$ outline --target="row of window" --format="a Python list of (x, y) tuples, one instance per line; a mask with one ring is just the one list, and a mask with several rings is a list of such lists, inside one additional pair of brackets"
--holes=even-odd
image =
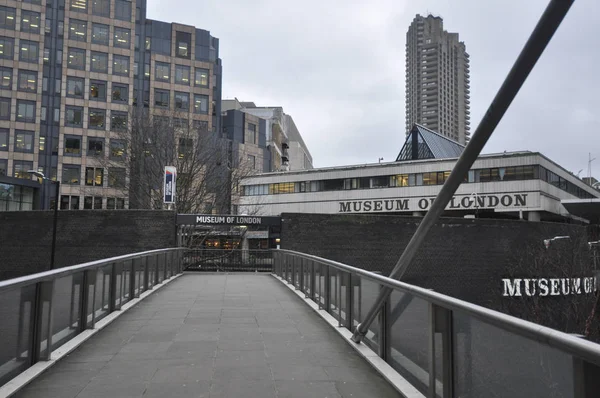
[[(70, 11), (74, 11), (84, 13), (91, 11), (92, 15), (106, 17), (110, 17), (110, 10), (111, 0), (68, 0), (68, 4)], [(132, 4), (130, 1), (120, 0), (114, 0), (114, 18), (118, 20), (131, 21), (132, 17)], [(90, 3), (91, 7), (87, 4)]]
[[(105, 169), (98, 167), (85, 167), (85, 173), (83, 181), (81, 178), (81, 171), (82, 167), (79, 165), (70, 165), (64, 164), (62, 173), (61, 184), (74, 185), (81, 185), (82, 181), (86, 186), (91, 186), (104, 187), (105, 177)], [(107, 187), (118, 188), (125, 188), (126, 168), (109, 167), (106, 172)]]
[[(37, 92), (37, 87), (38, 71), (33, 71), (20, 69), (18, 71), (17, 86), (17, 90), (25, 92)], [(13, 69), (6, 67), (0, 67), (0, 89), (12, 90), (13, 78)]]
[[(20, 28), (21, 32), (40, 34), (40, 13), (23, 9), (21, 12), (21, 21)], [(16, 30), (16, 9), (14, 8), (4, 6), (0, 6), (0, 28), (11, 30)]]
[[(33, 63), (39, 63), (39, 42), (31, 41), (21, 39), (19, 43), (19, 53), (18, 60), (22, 62)], [(14, 59), (14, 38), (0, 37), (0, 59)], [(49, 48), (48, 53), (49, 55)]]
[[(88, 38), (88, 21), (73, 19), (69, 19), (68, 39), (84, 42), (87, 42)], [(109, 46), (110, 29), (109, 25), (97, 23), (92, 23), (91, 36), (91, 43)], [(130, 49), (131, 41), (131, 29), (115, 26), (113, 28), (113, 47)], [(62, 33), (59, 25), (59, 35)]]
[[(155, 62), (155, 72), (154, 77), (156, 81), (170, 82), (171, 76), (171, 63)], [(190, 67), (188, 66), (175, 64), (175, 78), (174, 80), (176, 84), (180, 84), (188, 86), (190, 85)], [(194, 85), (197, 87), (209, 87), (209, 70), (202, 68), (194, 68)]]
[[(209, 106), (209, 95), (193, 94), (193, 113), (198, 114), (208, 114)], [(169, 90), (155, 89), (154, 92), (154, 106), (162, 108), (171, 108), (170, 103), (171, 92)], [(189, 93), (175, 91), (174, 96), (174, 108), (180, 111), (189, 112)]]
[[(360, 189), (438, 185), (443, 185), (450, 175), (450, 171), (438, 171), (440, 172), (419, 173), (384, 176), (324, 180), (253, 185), (244, 186), (243, 195), (248, 196), (308, 192), (332, 191)], [(535, 165), (519, 166), (470, 170), (463, 183), (469, 183), (541, 179), (580, 198), (595, 198), (592, 194), (541, 166)]]
[[(70, 195), (61, 195), (61, 199), (60, 206), (61, 210), (80, 210), (80, 196)], [(83, 209), (103, 209), (103, 197), (93, 196), (84, 196), (83, 203)], [(108, 197), (106, 200), (106, 210), (125, 209), (125, 198), (114, 198)]]
[[(86, 66), (86, 49), (68, 47), (68, 54), (67, 63), (69, 69), (85, 70)], [(90, 58), (90, 71), (104, 73), (108, 73), (108, 64), (109, 54), (107, 53), (91, 51)], [(129, 74), (130, 57), (114, 54), (112, 54), (112, 74), (117, 75), (128, 76)]]

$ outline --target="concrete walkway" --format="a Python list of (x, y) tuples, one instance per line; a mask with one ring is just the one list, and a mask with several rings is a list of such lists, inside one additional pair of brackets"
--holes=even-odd
[(24, 389), (17, 397), (111, 397), (210, 397), (289, 398), (326, 397), (385, 398), (400, 395), (381, 377), (324, 321), (286, 287), (268, 274), (244, 274), (186, 274), (154, 294), (124, 314)]

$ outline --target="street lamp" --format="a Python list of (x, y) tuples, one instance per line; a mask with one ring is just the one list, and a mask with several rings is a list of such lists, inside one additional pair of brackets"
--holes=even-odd
[(546, 248), (547, 250), (549, 247), (551, 242), (562, 239), (569, 239), (572, 237), (568, 236), (558, 236), (548, 239), (544, 239), (543, 241)]
[(43, 181), (48, 181), (56, 185), (55, 200), (55, 204), (53, 226), (52, 242), (51, 251), (51, 258), (50, 269), (54, 269), (55, 252), (56, 242), (57, 219), (58, 215), (59, 197), (60, 183), (58, 180), (54, 181), (48, 178), (41, 172), (34, 170), (28, 170), (27, 172), (39, 178)]

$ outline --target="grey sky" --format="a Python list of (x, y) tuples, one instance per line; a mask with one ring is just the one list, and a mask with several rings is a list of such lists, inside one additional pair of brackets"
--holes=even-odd
[[(387, 0), (305, 0), (301, 1), (279, 0), (148, 0), (148, 13), (150, 18), (183, 23), (210, 30), (212, 35), (219, 38), (223, 68), (223, 97), (255, 102), (259, 105), (280, 105), (293, 117), (313, 156), (316, 167), (377, 162), (379, 156), (388, 161), (394, 160), (404, 140), (404, 111), (405, 37), (409, 24), (417, 13), (424, 15), (430, 12), (443, 18), (445, 29), (459, 34), (471, 57), (471, 123), (474, 130), (547, 4), (548, 0), (423, 0), (419, 1)], [(593, 175), (600, 179), (600, 72), (600, 9), (594, 0), (576, 0), (575, 4), (494, 134), (484, 151), (525, 150), (539, 151), (575, 173), (582, 169), (581, 176), (587, 175), (588, 152), (599, 159), (592, 163)]]

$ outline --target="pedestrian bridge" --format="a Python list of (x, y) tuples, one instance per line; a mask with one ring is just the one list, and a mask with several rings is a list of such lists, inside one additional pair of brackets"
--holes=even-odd
[[(26, 397), (422, 397), (600, 397), (600, 346), (588, 341), (340, 263), (297, 252), (278, 250), (271, 253), (272, 273), (184, 272), (192, 257), (186, 249), (177, 248), (152, 251), (107, 259), (0, 282), (1, 339), (0, 356), (0, 396)], [(361, 321), (384, 285), (394, 289), (360, 345), (351, 341), (351, 332)]]

